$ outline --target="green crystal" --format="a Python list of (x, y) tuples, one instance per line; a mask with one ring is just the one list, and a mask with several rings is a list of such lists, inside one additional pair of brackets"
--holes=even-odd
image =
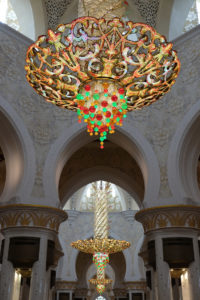
[(75, 97), (79, 100), (83, 100), (84, 98), (82, 94), (77, 94), (77, 97)]
[(127, 109), (127, 104), (123, 104), (122, 107), (122, 109)]
[(100, 97), (99, 94), (94, 94), (93, 96), (94, 100), (99, 100)]

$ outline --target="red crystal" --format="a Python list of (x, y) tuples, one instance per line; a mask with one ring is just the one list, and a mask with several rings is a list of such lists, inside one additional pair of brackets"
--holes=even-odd
[(111, 112), (109, 111), (106, 112), (106, 117), (109, 118), (111, 117)]
[(90, 111), (86, 108), (85, 107), (83, 111), (84, 113), (85, 114), (87, 115), (89, 112)]
[(111, 98), (112, 101), (117, 101), (118, 97), (115, 95), (114, 94)]
[(96, 112), (94, 111), (96, 110), (94, 106), (90, 106), (89, 111), (92, 113)]
[(120, 93), (118, 94), (124, 94), (124, 89), (123, 88), (119, 88), (118, 92)]
[(85, 85), (85, 87), (84, 87), (86, 91), (90, 91), (91, 87), (90, 85)]
[(108, 103), (107, 101), (102, 101), (101, 105), (103, 106), (101, 107), (107, 107)]
[(96, 117), (97, 120), (100, 121), (102, 120), (102, 115), (100, 114), (99, 113)]

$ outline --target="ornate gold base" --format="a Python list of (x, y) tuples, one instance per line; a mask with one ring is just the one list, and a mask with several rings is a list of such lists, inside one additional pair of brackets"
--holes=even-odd
[(104, 239), (96, 239), (84, 240), (80, 240), (71, 243), (71, 246), (77, 249), (82, 252), (93, 254), (96, 252), (107, 253), (109, 254), (119, 252), (126, 249), (130, 247), (130, 243), (126, 241), (120, 240), (110, 239), (106, 238)]
[(111, 283), (113, 281), (110, 279), (105, 278), (97, 279), (93, 279), (95, 278), (91, 279), (90, 278), (89, 282), (94, 285), (105, 285), (105, 286)]

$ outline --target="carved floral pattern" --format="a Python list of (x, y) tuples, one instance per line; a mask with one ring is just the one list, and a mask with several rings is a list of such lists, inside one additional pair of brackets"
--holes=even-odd
[(145, 233), (154, 230), (162, 228), (166, 228), (177, 227), (200, 229), (200, 206), (193, 206), (181, 205), (179, 206), (159, 207), (148, 209), (143, 210), (139, 212), (135, 215), (136, 220), (142, 223)]
[(11, 227), (40, 227), (49, 229), (57, 232), (59, 228), (60, 223), (67, 219), (67, 215), (64, 211), (54, 208), (50, 207), (26, 205), (10, 205), (6, 206), (0, 206), (0, 222), (1, 230)]

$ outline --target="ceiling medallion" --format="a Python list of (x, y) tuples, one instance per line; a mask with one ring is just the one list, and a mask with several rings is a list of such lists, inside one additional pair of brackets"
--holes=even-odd
[(177, 56), (176, 51), (172, 50), (172, 43), (167, 43), (165, 37), (156, 32), (151, 26), (142, 23), (124, 22), (118, 18), (107, 21), (103, 18), (99, 19), (92, 17), (84, 17), (74, 20), (71, 24), (59, 25), (56, 31), (48, 30), (48, 35), (40, 36), (36, 42), (29, 47), (26, 57), (26, 77), (31, 86), (48, 101), (60, 107), (72, 110), (77, 112), (79, 122), (83, 119), (87, 124), (87, 129), (90, 135), (99, 135), (100, 143), (102, 149), (108, 133), (114, 133), (115, 125), (121, 125), (128, 112), (150, 105), (168, 92), (178, 75), (180, 68), (180, 62)]

